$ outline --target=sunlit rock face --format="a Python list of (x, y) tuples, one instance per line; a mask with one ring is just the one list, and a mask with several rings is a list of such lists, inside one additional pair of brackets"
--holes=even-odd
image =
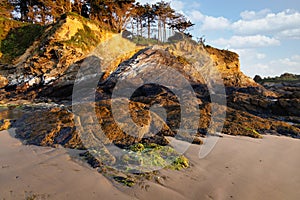
[[(0, 64), (0, 101), (7, 104), (30, 104), (43, 101), (51, 106), (40, 105), (34, 108), (24, 107), (1, 110), (1, 124), (2, 130), (11, 127), (16, 128), (16, 135), (30, 144), (49, 146), (61, 145), (65, 147), (84, 149), (75, 121), (85, 126), (86, 130), (96, 135), (102, 131), (106, 137), (102, 141), (104, 145), (114, 144), (120, 147), (124, 148), (137, 143), (167, 145), (168, 141), (165, 136), (175, 137), (182, 128), (196, 127), (196, 132), (181, 134), (179, 139), (200, 144), (210, 128), (213, 103), (219, 104), (216, 110), (216, 126), (223, 126), (221, 132), (232, 135), (243, 135), (260, 138), (263, 133), (281, 134), (299, 138), (299, 97), (297, 87), (286, 85), (270, 87), (267, 83), (262, 86), (243, 74), (240, 70), (239, 58), (236, 53), (207, 46), (188, 40), (168, 44), (149, 46), (139, 46), (121, 36), (101, 30), (97, 25), (75, 16), (65, 16), (55, 24), (45, 29), (41, 37), (34, 42), (26, 52), (12, 63)], [(91, 109), (81, 110), (81, 116), (79, 120), (71, 107), (74, 82), (88, 86), (90, 81), (97, 78), (96, 87), (92, 94), (84, 86), (77, 92), (82, 95), (83, 102), (78, 102), (78, 106), (92, 104), (94, 116), (90, 115)], [(217, 91), (212, 94), (209, 90), (208, 79), (214, 84), (224, 85), (226, 104), (212, 101), (212, 96), (223, 95)], [(129, 114), (130, 118), (122, 118), (121, 123), (117, 123), (113, 114), (112, 98), (117, 103), (127, 99), (129, 108), (118, 110), (120, 116), (125, 116)], [(195, 120), (182, 121), (182, 103), (188, 105), (187, 110), (192, 110), (192, 104), (197, 106), (197, 113), (200, 117)], [(121, 80), (127, 88), (137, 87), (129, 97), (120, 95), (115, 98), (114, 94)], [(162, 84), (153, 84), (148, 80), (160, 80)], [(185, 79), (191, 87), (175, 87), (185, 84)], [(101, 73), (90, 73), (90, 69), (98, 69)], [(227, 114), (223, 125), (220, 117), (225, 114)], [(177, 93), (183, 93), (182, 99), (178, 97)], [(2, 119), (11, 119), (9, 122)], [(217, 77), (221, 78), (219, 83)], [(195, 99), (189, 97), (194, 95)]]

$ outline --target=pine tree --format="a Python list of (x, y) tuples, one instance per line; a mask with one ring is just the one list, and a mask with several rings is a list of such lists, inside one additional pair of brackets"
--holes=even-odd
[(169, 23), (169, 26), (173, 29), (175, 29), (180, 32), (183, 33), (191, 27), (195, 25), (191, 22), (192, 21), (186, 19), (186, 17), (181, 14), (176, 14), (173, 18), (172, 22)]
[(146, 20), (148, 32), (148, 39), (150, 39), (151, 35), (151, 24), (155, 22), (155, 14), (153, 10), (151, 5), (147, 3), (148, 4), (146, 4), (142, 7), (144, 7), (144, 17)]
[(120, 32), (125, 29), (125, 28), (128, 23), (130, 18), (133, 11), (134, 5), (135, 0), (92, 0), (90, 1), (91, 11), (91, 15), (92, 19), (94, 19), (98, 21), (103, 25), (105, 25), (114, 30), (117, 32)]
[(139, 4), (138, 2), (135, 6), (134, 11), (134, 18), (136, 22), (137, 34), (139, 36), (143, 36), (143, 26), (144, 26), (143, 22), (145, 19), (146, 14), (146, 10), (144, 6)]
[(159, 40), (162, 41), (166, 41), (166, 31), (167, 21), (174, 16), (175, 12), (175, 10), (171, 8), (170, 3), (169, 3), (162, 1), (157, 3), (153, 6), (153, 8), (155, 13), (158, 18), (158, 30)]
[(70, 0), (47, 0), (45, 1), (44, 1), (47, 6), (50, 10), (50, 14), (52, 17), (54, 22), (55, 21), (56, 21), (61, 15), (72, 11), (72, 5)]
[(48, 0), (45, 1), (41, 0), (9, 0), (10, 5), (13, 6), (15, 12), (18, 13), (19, 13), (20, 17), (16, 17), (17, 15), (14, 17), (18, 20), (26, 22), (46, 23), (46, 17), (49, 13), (48, 14), (49, 9), (47, 6), (47, 4)]

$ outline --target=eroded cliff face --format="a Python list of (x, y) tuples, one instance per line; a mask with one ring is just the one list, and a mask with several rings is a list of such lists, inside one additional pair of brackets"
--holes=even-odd
[[(84, 58), (98, 43), (107, 36), (95, 25), (77, 16), (67, 15), (61, 18), (57, 23), (47, 26), (40, 37), (36, 39), (28, 49), (20, 56), (14, 59), (12, 63), (5, 64), (1, 66), (0, 74), (5, 77), (8, 82), (6, 85), (8, 89), (11, 88), (12, 96), (18, 96), (34, 87), (45, 86), (57, 79), (65, 73), (70, 66)], [(22, 96), (31, 99), (36, 98), (37, 94), (35, 93)], [(85, 43), (83, 43), (88, 41), (89, 46)], [(12, 44), (3, 44), (6, 45), (14, 45)], [(82, 45), (78, 45), (81, 41)]]
[(205, 49), (210, 55), (210, 56), (218, 70), (222, 75), (222, 77), (226, 86), (243, 87), (259, 87), (259, 84), (258, 84), (250, 78), (244, 75), (240, 70), (240, 68), (239, 55), (233, 52), (226, 50), (220, 50), (206, 45)]
[[(237, 54), (230, 52), (214, 49), (209, 53), (202, 47), (184, 41), (167, 47), (159, 47), (157, 46), (143, 50), (138, 53), (130, 60), (120, 64), (116, 71), (110, 75), (106, 81), (99, 86), (97, 98), (110, 98), (115, 89), (116, 84), (123, 80), (133, 80), (127, 87), (134, 87), (135, 84), (140, 85), (147, 85), (138, 89), (130, 99), (136, 102), (141, 102), (149, 106), (159, 104), (165, 108), (168, 116), (168, 125), (175, 134), (181, 123), (180, 119), (175, 116), (180, 116), (180, 103), (172, 91), (153, 85), (146, 83), (150, 80), (164, 82), (171, 90), (176, 91), (175, 83), (180, 85), (181, 78), (174, 78), (174, 72), (178, 72), (191, 84), (198, 99), (197, 105), (199, 106), (201, 115), (198, 124), (199, 135), (206, 134), (212, 122), (211, 116), (212, 108), (212, 100), (211, 93), (208, 89), (206, 79), (208, 75), (214, 77), (218, 75), (222, 77), (238, 76), (244, 80), (236, 79), (228, 81), (224, 81), (226, 95), (215, 91), (214, 95), (221, 97), (225, 96), (227, 103), (223, 105), (219, 103), (215, 121), (222, 121), (221, 116), (226, 112), (226, 117), (222, 131), (224, 133), (234, 135), (245, 135), (253, 137), (260, 137), (259, 133), (274, 133), (287, 135), (295, 137), (299, 137), (299, 128), (285, 122), (281, 121), (285, 116), (276, 116), (279, 106), (276, 99), (276, 94), (266, 89), (242, 73), (239, 69), (239, 62)], [(193, 100), (188, 97), (193, 96), (184, 88), (179, 88), (180, 92), (186, 96), (185, 102), (190, 105), (194, 105)], [(298, 114), (290, 112), (287, 114), (293, 116)], [(186, 137), (192, 137), (188, 133)], [(200, 63), (195, 65), (195, 61)], [(221, 126), (217, 122), (216, 126)], [(166, 71), (162, 70), (168, 68)]]
[[(106, 66), (101, 69), (109, 74), (121, 62), (129, 58), (140, 48), (119, 36), (108, 31), (103, 30), (95, 23), (73, 13), (69, 13), (62, 16), (60, 20), (56, 23), (45, 27), (43, 32), (40, 37), (36, 38), (23, 54), (16, 58), (10, 63), (0, 61), (0, 86), (6, 90), (7, 94), (1, 94), (1, 99), (5, 101), (10, 98), (17, 99), (24, 99), (33, 100), (42, 96), (45, 97), (70, 98), (72, 91), (72, 87), (78, 71), (82, 64), (96, 53), (97, 61), (96, 65), (100, 66), (100, 61), (106, 62)], [(114, 37), (113, 42), (110, 42), (108, 46), (99, 49), (98, 45), (112, 39)], [(117, 54), (118, 50), (117, 46), (127, 47), (126, 51), (121, 54)], [(4, 37), (9, 37), (9, 28), (3, 36)], [(112, 58), (102, 58), (106, 55), (110, 55)], [(10, 29), (14, 29), (13, 25)]]
[[(128, 40), (120, 36), (103, 30), (96, 24), (75, 14), (70, 13), (65, 15), (55, 24), (45, 27), (43, 32), (22, 55), (14, 59), (13, 63), (9, 64), (2, 64), (0, 68), (0, 85), (2, 89), (1, 98), (3, 102), (10, 98), (15, 99), (24, 99), (33, 100), (41, 97), (63, 99), (71, 99), (73, 84), (76, 78), (78, 70), (85, 65), (89, 64), (91, 59), (93, 65), (97, 65), (104, 74), (100, 77), (102, 81), (108, 78), (110, 74), (114, 73), (120, 63), (138, 56), (137, 52), (142, 49), (147, 50), (148, 47), (137, 46)], [(160, 61), (153, 59), (154, 56), (158, 57), (163, 51), (149, 52), (155, 55), (148, 58), (147, 63), (157, 62), (165, 65), (172, 64), (178, 72), (183, 73), (187, 80), (195, 84), (206, 84), (206, 78), (209, 77), (213, 80), (215, 75), (220, 76), (223, 80), (222, 84), (229, 88), (257, 88), (258, 93), (263, 93), (264, 96), (275, 96), (273, 93), (265, 89), (241, 72), (238, 56), (236, 53), (207, 46), (203, 46), (189, 40), (183, 40), (183, 41), (161, 47), (158, 46), (153, 48), (166, 50)], [(3, 37), (9, 35), (9, 29), (7, 29)], [(196, 66), (192, 63), (198, 63)]]
[[(24, 117), (20, 119), (13, 119), (11, 124), (17, 128), (17, 135), (31, 144), (50, 146), (62, 145), (73, 148), (84, 148), (74, 122), (74, 113), (71, 107), (60, 106), (64, 104), (71, 104), (74, 81), (79, 77), (78, 83), (84, 85), (90, 81), (90, 76), (85, 76), (92, 68), (101, 71), (97, 76), (98, 85), (95, 98), (91, 100), (96, 102), (96, 119), (92, 119), (88, 109), (83, 111), (80, 123), (87, 123), (87, 129), (91, 132), (99, 133), (94, 124), (100, 124), (106, 135), (105, 144), (116, 144), (124, 147), (138, 143), (165, 145), (169, 143), (164, 136), (176, 136), (180, 127), (181, 105), (171, 89), (187, 94), (183, 100), (187, 105), (196, 104), (199, 109), (200, 119), (190, 120), (184, 128), (197, 126), (197, 134), (193, 136), (188, 132), (179, 138), (201, 144), (211, 124), (212, 103), (220, 104), (216, 112), (216, 126), (223, 126), (221, 115), (226, 115), (223, 128), (220, 132), (233, 135), (245, 135), (257, 138), (261, 137), (261, 133), (270, 133), (287, 135), (300, 138), (300, 130), (298, 126), (282, 121), (289, 115), (298, 116), (299, 112), (287, 113), (277, 113), (279, 106), (283, 110), (292, 104), (285, 103), (278, 99), (278, 95), (255, 82), (240, 71), (239, 57), (236, 53), (198, 44), (193, 41), (187, 39), (171, 44), (148, 46), (139, 46), (121, 36), (103, 30), (92, 22), (72, 14), (68, 14), (56, 23), (45, 28), (43, 33), (24, 53), (9, 64), (0, 64), (0, 100), (4, 103), (20, 104), (20, 100), (26, 99), (31, 101), (47, 102), (56, 101), (61, 105), (51, 104), (50, 108), (24, 109)], [(137, 137), (129, 136), (124, 130), (134, 129), (128, 121), (120, 125), (115, 122), (112, 113), (111, 97), (117, 83), (123, 80), (127, 82), (129, 88), (136, 83), (144, 86), (136, 89), (129, 101), (131, 107), (127, 110), (121, 110), (120, 115), (129, 112), (135, 123), (144, 128), (136, 131)], [(208, 79), (214, 83), (224, 85), (224, 94), (213, 92), (215, 96), (222, 95), (228, 103), (212, 102), (212, 95), (208, 89)], [(196, 95), (196, 101), (189, 98), (190, 92), (184, 88), (171, 86), (180, 84), (182, 80), (175, 77), (173, 72), (178, 72), (184, 79), (188, 81)], [(163, 116), (153, 112), (149, 109), (156, 103), (166, 109), (167, 121), (163, 123)], [(159, 127), (159, 122), (164, 124), (158, 132), (153, 131), (147, 126), (154, 118), (157, 123), (154, 127)], [(149, 84), (149, 80), (158, 80), (166, 83), (165, 87)], [(78, 93), (84, 97), (87, 88), (82, 87)], [(117, 102), (125, 97), (116, 97)], [(148, 139), (141, 137), (146, 135)]]

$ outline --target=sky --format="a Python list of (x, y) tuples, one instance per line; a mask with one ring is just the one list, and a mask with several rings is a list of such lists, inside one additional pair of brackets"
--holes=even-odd
[[(300, 74), (300, 5), (299, 0), (217, 0), (166, 0), (166, 2), (171, 2), (171, 6), (178, 12), (182, 13), (196, 25), (190, 31), (194, 37), (200, 37), (204, 36), (206, 44), (222, 49), (227, 49), (238, 53), (240, 57), (241, 69), (245, 74), (253, 78), (256, 74), (263, 77), (274, 76), (278, 76), (286, 72)], [(142, 3), (154, 3), (161, 0), (138, 0)]]

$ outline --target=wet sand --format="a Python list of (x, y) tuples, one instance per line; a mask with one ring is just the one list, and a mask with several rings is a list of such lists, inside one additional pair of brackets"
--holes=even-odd
[(123, 187), (117, 188), (107, 179), (83, 162), (76, 161), (72, 158), (76, 156), (76, 151), (69, 152), (61, 148), (57, 149), (33, 146), (25, 146), (18, 140), (10, 136), (7, 131), (1, 131), (0, 136), (0, 199), (24, 199), (35, 195), (39, 199), (146, 199), (196, 199), (250, 199), (263, 200), (267, 199), (280, 200), (284, 199), (295, 200), (299, 199), (300, 193), (300, 140), (284, 137), (266, 136), (262, 139), (255, 139), (244, 137), (237, 137), (225, 136), (219, 140), (212, 152), (202, 160), (198, 157), (200, 146), (192, 145), (185, 155), (191, 160), (191, 168), (180, 171), (161, 170), (161, 177), (167, 176), (166, 180), (160, 179), (160, 184), (148, 181), (130, 188)]

